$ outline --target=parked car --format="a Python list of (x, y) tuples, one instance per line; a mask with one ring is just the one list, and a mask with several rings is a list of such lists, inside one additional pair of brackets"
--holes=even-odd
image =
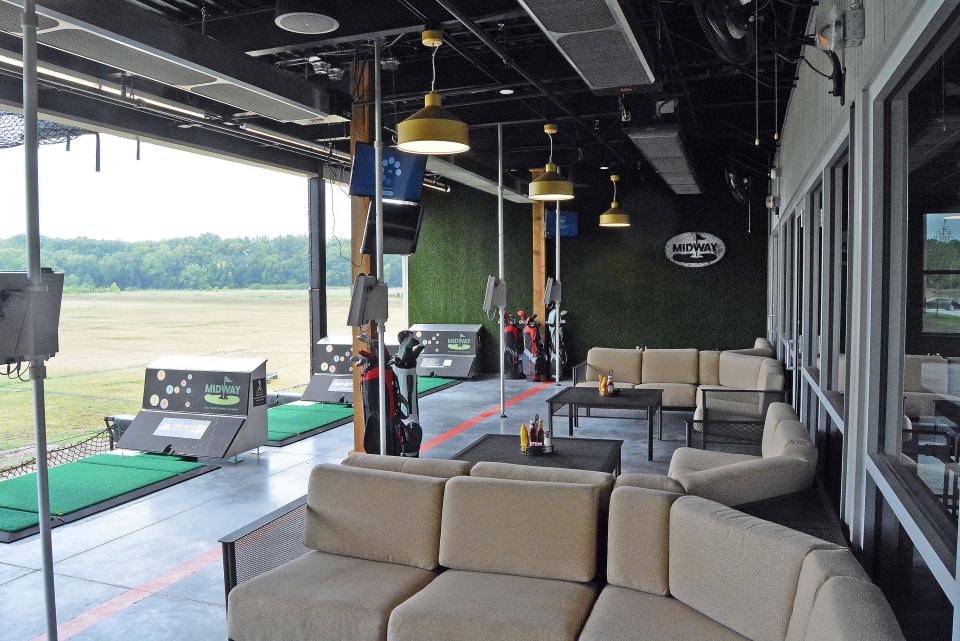
[(944, 297), (928, 299), (925, 304), (925, 310), (943, 310), (952, 311), (960, 309), (960, 301)]

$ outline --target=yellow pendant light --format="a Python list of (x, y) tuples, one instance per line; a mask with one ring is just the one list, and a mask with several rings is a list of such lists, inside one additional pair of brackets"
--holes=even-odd
[(433, 49), (432, 58), (432, 79), (430, 92), (425, 95), (425, 107), (398, 124), (397, 132), (398, 143), (396, 148), (406, 152), (425, 155), (446, 155), (462, 153), (470, 149), (467, 125), (442, 108), (441, 97), (435, 90), (436, 80), (436, 54), (443, 42), (443, 33), (437, 30), (427, 30), (422, 33), (422, 44)]
[(553, 162), (553, 136), (559, 130), (555, 124), (544, 124), (544, 131), (550, 139), (550, 156), (545, 168), (545, 172), (530, 183), (529, 188), (529, 199), (536, 201), (565, 201), (574, 199), (574, 186), (571, 181), (563, 179), (558, 171), (558, 167)]
[(610, 179), (614, 186), (614, 194), (610, 209), (601, 214), (599, 223), (601, 227), (617, 228), (628, 227), (631, 225), (629, 215), (620, 210), (616, 197), (616, 187), (620, 179), (619, 175), (613, 174)]

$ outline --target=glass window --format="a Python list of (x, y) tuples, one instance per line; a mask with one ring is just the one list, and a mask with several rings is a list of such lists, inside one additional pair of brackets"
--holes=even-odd
[[(960, 212), (960, 152), (960, 43), (955, 43), (929, 65), (923, 76), (896, 99), (898, 107), (907, 107), (904, 117), (898, 108), (892, 120), (892, 170), (895, 177), (905, 176), (906, 196), (904, 200), (906, 216), (906, 238), (890, 238), (891, 256), (903, 256), (903, 245), (906, 241), (905, 324), (903, 328), (903, 366), (900, 393), (902, 415), (881, 433), (881, 446), (913, 495), (913, 503), (925, 516), (925, 529), (950, 568), (956, 551), (958, 508), (960, 504), (960, 316)], [(894, 292), (899, 288), (898, 273), (888, 275)], [(901, 219), (890, 219), (895, 230)]]

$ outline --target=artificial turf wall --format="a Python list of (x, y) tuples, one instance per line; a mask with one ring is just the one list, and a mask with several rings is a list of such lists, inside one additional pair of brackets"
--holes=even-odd
[[(571, 208), (579, 213), (579, 236), (561, 239), (561, 273), (565, 308), (569, 310), (566, 334), (571, 363), (581, 362), (591, 346), (727, 349), (752, 346), (754, 339), (766, 332), (766, 209), (754, 206), (752, 233), (747, 233), (747, 210), (724, 193), (700, 197), (676, 197), (657, 181), (638, 186), (626, 183), (618, 195), (621, 208), (632, 215), (632, 227), (625, 229), (599, 229), (598, 215), (609, 207), (609, 188), (579, 189)], [(450, 194), (425, 193), (425, 218), (417, 252), (410, 260), (410, 323), (484, 323), (484, 342), (489, 348), (496, 336), (496, 319), (488, 321), (480, 310), (486, 275), (496, 272), (496, 197), (457, 185)], [(506, 252), (510, 310), (531, 308), (531, 206), (506, 203)], [(665, 243), (676, 234), (695, 231), (708, 232), (724, 240), (727, 255), (717, 264), (699, 268), (684, 268), (670, 262), (665, 255)], [(498, 371), (495, 349), (484, 349), (483, 370), (489, 372)], [(553, 273), (553, 240), (548, 242), (547, 274)]]
[[(481, 309), (487, 275), (497, 274), (497, 197), (456, 184), (450, 194), (424, 190), (424, 220), (416, 254), (409, 259), (409, 323), (482, 323), (482, 369), (486, 372), (498, 371), (495, 342), (498, 334), (497, 318), (488, 319)], [(531, 241), (532, 225), (531, 207), (507, 202), (505, 206), (505, 239), (506, 277), (508, 285), (508, 310), (531, 309), (532, 275)]]

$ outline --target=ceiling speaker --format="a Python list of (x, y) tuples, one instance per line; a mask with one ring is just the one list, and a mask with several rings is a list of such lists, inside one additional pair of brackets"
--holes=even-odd
[(335, 17), (321, 12), (323, 6), (329, 4), (320, 0), (278, 0), (275, 15), (275, 23), (279, 28), (293, 33), (315, 35), (328, 33), (339, 29), (339, 22)]

